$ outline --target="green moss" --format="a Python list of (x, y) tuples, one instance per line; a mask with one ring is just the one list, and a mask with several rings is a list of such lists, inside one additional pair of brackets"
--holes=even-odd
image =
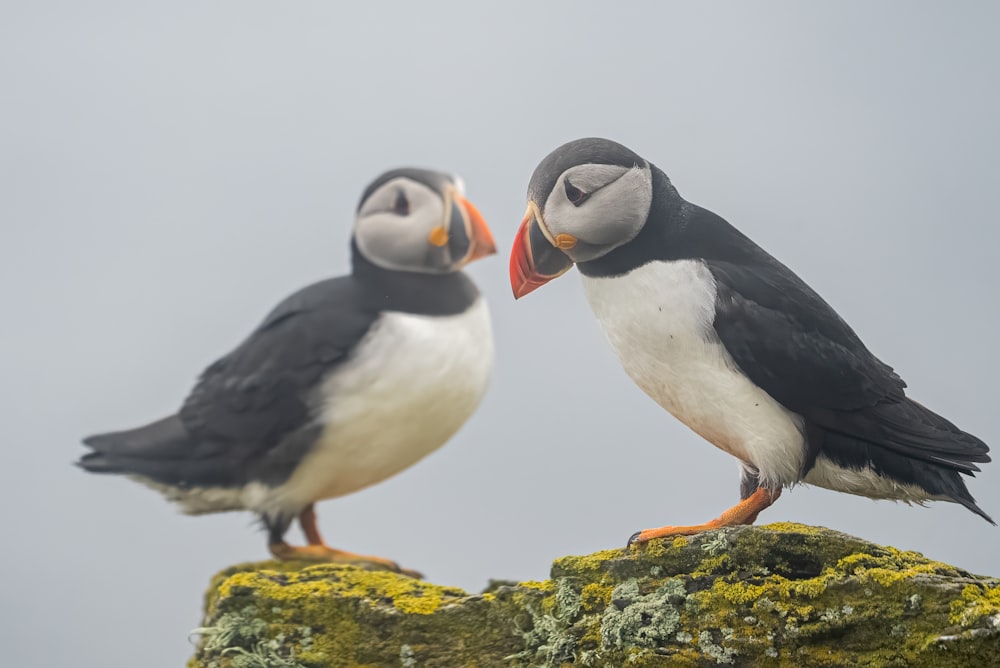
[(605, 550), (588, 555), (564, 557), (556, 560), (553, 564), (553, 575), (562, 570), (571, 571), (576, 574), (583, 575), (590, 573), (597, 573), (603, 570), (610, 561), (624, 558), (623, 552), (619, 550)]
[(206, 618), (193, 668), (251, 668), (262, 665), (314, 668), (394, 665), (425, 668), (452, 666), (672, 666), (741, 665), (754, 666), (905, 666), (996, 665), (1000, 652), (1000, 586), (996, 580), (977, 577), (911, 552), (883, 547), (821, 528), (784, 524), (727, 529), (630, 548), (562, 558), (554, 562), (550, 581), (496, 584), (480, 595), (418, 581), (394, 573), (366, 571), (350, 566), (264, 563), (234, 567), (214, 578), (206, 603)]

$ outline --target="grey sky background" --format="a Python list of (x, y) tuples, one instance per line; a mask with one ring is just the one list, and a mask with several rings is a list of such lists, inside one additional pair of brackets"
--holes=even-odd
[[(152, 492), (126, 480), (86, 475), (71, 466), (85, 434), (136, 425), (174, 411), (201, 369), (239, 341), (279, 299), (308, 282), (346, 272), (353, 210), (364, 184), (386, 168), (410, 163), (459, 172), (496, 236), (501, 253), (470, 269), (492, 306), (497, 347), (495, 376), (481, 410), (444, 449), (381, 486), (319, 505), (320, 524), (332, 545), (394, 558), (437, 581), (478, 591), (490, 577), (545, 578), (553, 557), (618, 546), (641, 527), (709, 520), (738, 498), (737, 463), (681, 426), (630, 383), (603, 338), (572, 273), (516, 304), (509, 293), (507, 257), (533, 167), (552, 147), (579, 136), (603, 135), (623, 142), (664, 169), (685, 197), (722, 215), (799, 273), (849, 321), (873, 351), (900, 371), (914, 397), (1000, 449), (1000, 416), (996, 396), (1000, 182), (1000, 5), (991, 2), (769, 3), (579, 2), (261, 3), (241, 0), (209, 3), (3, 3), (0, 7), (0, 296), (2, 303), (0, 522), (4, 529), (0, 637), (6, 666), (180, 667), (192, 652), (186, 634), (199, 624), (201, 595), (212, 574), (230, 563), (266, 558), (265, 540), (246, 513), (187, 518)], [(1000, 531), (958, 506), (910, 507), (799, 487), (760, 518), (823, 525), (1000, 576)], [(969, 485), (983, 508), (1000, 518), (1000, 464), (992, 464)]]

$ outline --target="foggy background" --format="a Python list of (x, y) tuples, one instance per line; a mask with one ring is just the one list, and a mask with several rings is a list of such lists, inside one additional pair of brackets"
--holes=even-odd
[[(635, 388), (616, 363), (572, 273), (516, 304), (509, 293), (507, 257), (532, 169), (550, 149), (575, 137), (597, 135), (620, 140), (665, 170), (685, 197), (722, 215), (809, 281), (910, 385), (909, 394), (1000, 449), (996, 354), (1000, 122), (1000, 5), (988, 2), (760, 3), (578, 2), (265, 3), (244, 0), (203, 3), (4, 2), (0, 7), (0, 411), (0, 573), (0, 647), (9, 666), (181, 667), (193, 651), (187, 633), (199, 625), (202, 593), (213, 573), (235, 562), (265, 559), (267, 541), (246, 513), (187, 518), (153, 492), (124, 479), (87, 475), (72, 466), (85, 434), (139, 425), (175, 410), (202, 368), (235, 345), (277, 301), (306, 283), (346, 272), (353, 211), (363, 186), (385, 168), (413, 164), (458, 172), (495, 234), (501, 252), (469, 270), (492, 304), (497, 350), (492, 387), (479, 411), (444, 449), (384, 484), (318, 506), (321, 529), (334, 547), (391, 557), (438, 582), (479, 591), (489, 578), (544, 579), (555, 557), (619, 546), (638, 528), (709, 520), (738, 499), (737, 462), (692, 434)], [(761, 523), (788, 520), (827, 526), (984, 573), (1000, 576), (1000, 530), (952, 503), (923, 509), (798, 487), (761, 515)], [(968, 483), (983, 509), (1000, 518), (1000, 463)]]

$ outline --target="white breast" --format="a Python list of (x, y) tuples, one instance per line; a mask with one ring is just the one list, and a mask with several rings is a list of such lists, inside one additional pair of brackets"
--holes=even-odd
[(383, 314), (359, 346), (352, 359), (327, 378), (322, 388), (324, 430), (320, 441), (285, 484), (275, 490), (267, 505), (291, 506), (348, 494), (380, 481), (408, 467), (443, 445), (473, 413), (485, 393), (493, 362), (493, 345), (489, 311), (482, 297), (461, 315), (436, 317), (391, 312)]
[(717, 285), (709, 270), (700, 261), (651, 262), (623, 276), (608, 278), (582, 277), (587, 298), (607, 337), (631, 379), (653, 399), (699, 435), (730, 454), (758, 468), (762, 482), (786, 485), (799, 480), (804, 454), (801, 418), (783, 407), (740, 372), (713, 329)]

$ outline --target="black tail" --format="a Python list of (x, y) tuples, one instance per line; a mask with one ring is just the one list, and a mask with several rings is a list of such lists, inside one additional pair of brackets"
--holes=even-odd
[(992, 518), (977, 505), (960, 474), (972, 476), (981, 469), (976, 464), (990, 462), (989, 447), (982, 441), (915, 401), (905, 399), (897, 402), (883, 402), (869, 409), (823, 415), (817, 422), (825, 429), (822, 451), (840, 465), (858, 468), (870, 466), (878, 473), (901, 482), (921, 487), (931, 495), (948, 498), (995, 524)]
[(162, 484), (177, 486), (210, 486), (225, 485), (232, 474), (231, 463), (226, 461), (226, 449), (222, 444), (193, 438), (178, 416), (174, 415), (139, 428), (90, 436), (82, 442), (93, 450), (76, 461), (77, 465), (90, 472), (140, 475)]
[(143, 461), (176, 458), (190, 449), (190, 438), (179, 418), (174, 415), (145, 426), (129, 430), (100, 434), (87, 437), (82, 442), (93, 450), (81, 458), (77, 464), (89, 472), (100, 473), (143, 473)]

